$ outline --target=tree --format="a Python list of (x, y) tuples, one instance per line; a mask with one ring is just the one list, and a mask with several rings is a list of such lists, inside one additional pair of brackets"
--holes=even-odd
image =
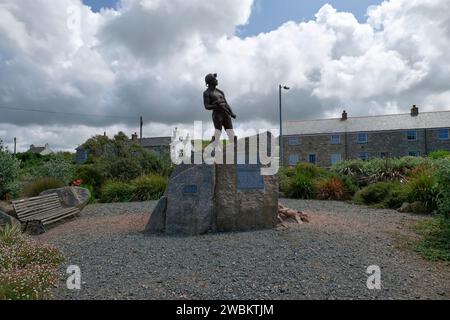
[(0, 141), (0, 197), (7, 193), (11, 193), (14, 195), (20, 191), (20, 187), (17, 181), (19, 175), (20, 165), (20, 161), (5, 148), (1, 139)]

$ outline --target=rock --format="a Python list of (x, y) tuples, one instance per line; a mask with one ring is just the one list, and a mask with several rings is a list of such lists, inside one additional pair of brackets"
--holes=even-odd
[(10, 215), (2, 211), (0, 211), (0, 226), (3, 227), (7, 225), (14, 226), (21, 228), (21, 223), (16, 219)]
[(13, 207), (9, 202), (1, 201), (0, 202), (0, 211), (1, 211), (11, 216), (15, 217), (15, 211)]
[(417, 202), (412, 203), (410, 207), (411, 207), (411, 212), (415, 213), (416, 214), (428, 214), (429, 212), (429, 211), (425, 205), (421, 202), (419, 201), (415, 201)]
[(89, 190), (84, 188), (78, 187), (63, 187), (65, 188), (53, 189), (47, 190), (41, 193), (40, 196), (55, 193), (60, 197), (61, 203), (64, 207), (76, 207), (82, 210), (89, 202), (91, 195)]
[(149, 221), (145, 229), (145, 231), (151, 234), (154, 234), (163, 233), (165, 229), (166, 216), (167, 204), (167, 196), (163, 196), (159, 201), (152, 213)]
[(203, 164), (201, 165), (185, 165), (179, 166), (169, 180), (167, 191), (167, 205), (165, 229), (166, 233), (171, 234), (200, 235), (215, 230), (214, 207), (215, 173), (215, 166)]
[(403, 205), (397, 210), (398, 212), (407, 213), (424, 214), (428, 214), (430, 213), (426, 206), (421, 202), (419, 201), (417, 201), (413, 203), (403, 203)]
[(409, 203), (403, 203), (402, 206), (396, 211), (403, 213), (411, 212), (411, 204)]

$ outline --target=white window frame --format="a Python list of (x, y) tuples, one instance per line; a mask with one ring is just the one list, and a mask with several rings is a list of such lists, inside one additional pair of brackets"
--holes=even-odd
[[(298, 137), (288, 137), (288, 145), (291, 146), (296, 146), (300, 144), (300, 138)], [(292, 143), (292, 141), (295, 141), (295, 143)]]
[[(342, 154), (332, 154), (331, 157), (331, 164), (334, 165), (339, 163), (342, 162)], [(336, 160), (337, 158), (340, 160), (334, 161), (332, 160)]]
[[(341, 144), (341, 135), (331, 135), (331, 144), (333, 145), (337, 145)], [(334, 138), (338, 137), (336, 138), (338, 138), (337, 142), (332, 138)]]
[[(288, 162), (289, 160), (289, 164), (290, 166), (294, 166), (296, 165), (300, 162), (300, 158), (299, 154), (290, 154), (289, 157)], [(294, 164), (293, 162), (295, 161), (291, 161), (292, 159), (292, 157), (296, 157), (296, 160)]]
[[(450, 139), (450, 129), (438, 129), (438, 139), (442, 141), (445, 141)], [(445, 132), (447, 133), (447, 137), (445, 138), (441, 138), (441, 132)]]
[[(407, 140), (410, 141), (417, 141), (418, 139), (418, 135), (417, 130), (407, 130)], [(414, 133), (414, 139), (410, 139), (410, 133)]]
[[(357, 136), (357, 143), (360, 144), (364, 144), (368, 143), (368, 133), (360, 132), (362, 133), (358, 133)], [(360, 139), (360, 135), (364, 135), (365, 139), (366, 140), (362, 141)]]

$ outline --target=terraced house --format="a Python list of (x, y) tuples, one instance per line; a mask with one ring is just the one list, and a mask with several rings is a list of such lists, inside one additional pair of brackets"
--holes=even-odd
[(424, 156), (433, 151), (440, 150), (450, 150), (450, 111), (429, 112), (419, 113), (419, 107), (413, 106), (410, 113), (378, 116), (354, 117), (349, 117), (344, 110), (341, 119), (332, 119), (297, 121), (289, 121), (284, 124), (283, 147), (283, 164), (292, 166), (300, 162), (308, 162), (324, 167), (328, 167), (345, 159), (358, 158), (365, 160), (374, 157), (381, 157)]

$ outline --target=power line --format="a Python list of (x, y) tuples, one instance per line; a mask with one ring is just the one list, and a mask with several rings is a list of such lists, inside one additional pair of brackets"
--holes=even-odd
[(92, 114), (74, 113), (68, 112), (52, 111), (48, 110), (30, 109), (23, 108), (7, 107), (1, 107), (0, 105), (0, 109), (10, 110), (17, 111), (36, 112), (37, 113), (58, 114), (66, 115), (79, 116), (96, 117), (115, 118), (119, 118), (123, 119), (124, 118), (131, 119), (135, 119), (136, 117), (125, 116), (111, 115), (112, 116), (106, 115)]

